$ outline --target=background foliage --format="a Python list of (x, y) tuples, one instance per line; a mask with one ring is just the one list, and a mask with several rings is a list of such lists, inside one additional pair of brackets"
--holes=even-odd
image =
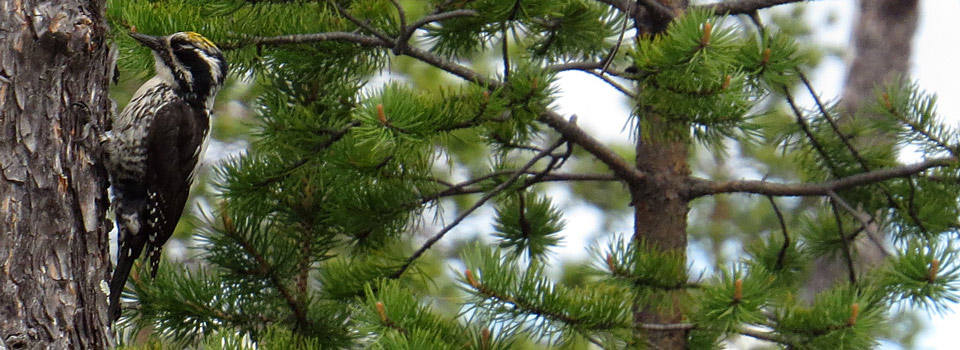
[[(139, 306), (124, 313), (120, 339), (130, 347), (435, 349), (646, 348), (648, 333), (671, 327), (686, 330), (689, 348), (713, 348), (740, 334), (797, 349), (870, 348), (890, 333), (891, 307), (903, 305), (937, 313), (956, 300), (958, 269), (948, 238), (956, 236), (958, 211), (955, 161), (942, 160), (957, 150), (957, 133), (939, 124), (933, 97), (905, 80), (878, 92), (871, 119), (846, 115), (828, 100), (807, 111), (793, 103), (794, 94), (807, 92), (805, 73), (829, 50), (795, 43), (809, 33), (790, 16), (773, 17), (765, 28), (697, 8), (675, 19), (661, 36), (633, 36), (631, 19), (605, 2), (582, 0), (544, 1), (486, 0), (464, 1), (299, 1), (111, 1), (108, 6), (121, 73), (133, 77), (114, 89), (121, 102), (152, 67), (152, 57), (124, 34), (127, 29), (157, 35), (193, 29), (225, 49), (233, 77), (219, 97), (214, 137), (245, 152), (217, 162), (200, 192), (198, 217), (181, 222), (182, 264), (166, 263), (157, 279), (133, 278), (128, 294)], [(550, 250), (562, 243), (566, 204), (554, 202), (559, 187), (600, 210), (611, 224), (630, 214), (631, 197), (617, 171), (554, 130), (543, 119), (557, 104), (556, 74), (579, 62), (603, 63), (587, 70), (618, 86), (633, 109), (630, 126), (636, 142), (664, 139), (688, 142), (697, 180), (714, 181), (744, 177), (725, 171), (733, 160), (772, 183), (819, 183), (898, 166), (895, 154), (903, 145), (915, 145), (926, 159), (941, 162), (917, 176), (885, 178), (807, 198), (704, 193), (691, 203), (688, 233), (693, 245), (706, 248), (709, 270), (691, 270), (687, 257), (614, 232), (598, 232), (588, 262), (551, 259)], [(813, 259), (826, 256), (850, 262), (850, 280), (813, 295), (800, 294)], [(879, 242), (890, 254), (876, 270), (852, 267), (858, 244), (872, 244), (865, 236), (882, 231), (893, 238)], [(682, 311), (683, 323), (637, 324), (633, 311), (639, 306)], [(279, 35), (342, 32), (341, 40), (271, 40)], [(492, 208), (484, 224), (462, 220), (479, 208)], [(471, 238), (433, 246), (454, 228)], [(606, 145), (625, 159), (633, 159), (633, 145)], [(740, 240), (744, 255), (731, 255), (721, 245)], [(649, 114), (667, 120), (668, 129), (649, 124)], [(421, 19), (448, 13), (459, 14), (422, 24)]]

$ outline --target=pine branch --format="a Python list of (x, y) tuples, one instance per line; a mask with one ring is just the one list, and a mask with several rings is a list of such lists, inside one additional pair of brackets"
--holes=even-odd
[[(540, 305), (535, 301), (516, 297), (518, 296), (505, 294), (490, 288), (474, 278), (469, 270), (467, 270), (467, 281), (470, 286), (474, 288), (479, 295), (499, 303), (513, 305), (512, 313), (518, 312), (528, 314), (536, 317), (555, 322), (561, 322), (569, 326), (573, 326), (573, 329), (588, 339), (596, 345), (601, 346), (600, 342), (595, 340), (580, 327), (576, 327), (588, 322), (565, 313), (546, 309)], [(593, 331), (603, 331), (626, 326), (613, 323), (594, 324), (589, 329)]]
[[(563, 117), (553, 111), (547, 111), (540, 115), (539, 120), (557, 131), (567, 140), (579, 145), (609, 167), (621, 179), (629, 183), (638, 183), (645, 175), (599, 141), (571, 122), (566, 121)], [(408, 46), (397, 47), (392, 39), (385, 40), (353, 33), (342, 33), (335, 35), (342, 40), (356, 42), (364, 45), (388, 48), (393, 48), (395, 54), (410, 56), (463, 79), (494, 90), (504, 85), (500, 82), (489, 78), (469, 68), (419, 48)], [(302, 34), (273, 37), (258, 37), (246, 38), (261, 44), (280, 44), (303, 43), (318, 41), (337, 40), (326, 33), (316, 33), (314, 34)]]
[(567, 141), (562, 138), (546, 149), (532, 158), (518, 170), (513, 173), (511, 177), (488, 192), (469, 208), (456, 217), (453, 221), (424, 243), (418, 250), (413, 253), (397, 271), (388, 277), (394, 279), (399, 278), (412, 264), (416, 260), (421, 256), (436, 243), (474, 211), (478, 209), (490, 199), (497, 195), (506, 189), (519, 179), (525, 172), (537, 162), (548, 155)]
[[(329, 147), (347, 135), (348, 132), (353, 128), (361, 125), (360, 121), (352, 121), (343, 128), (339, 130), (330, 133), (330, 138), (324, 142), (318, 145), (314, 149), (314, 153), (319, 152)], [(298, 161), (275, 175), (267, 177), (256, 184), (257, 187), (264, 186), (277, 181), (299, 168), (307, 164), (308, 162), (314, 158), (307, 157)]]
[[(838, 136), (844, 145), (865, 172), (869, 172), (871, 170), (856, 148), (850, 143), (846, 135), (840, 131), (839, 127), (825, 107), (818, 95), (804, 75), (800, 73), (800, 77), (804, 84), (816, 103), (821, 113), (827, 121), (831, 128)], [(797, 117), (797, 121), (800, 126), (809, 139), (816, 150), (827, 163), (834, 178), (838, 175), (835, 166), (823, 148), (817, 141), (804, 120), (801, 113), (791, 97), (789, 90), (783, 89), (788, 102)], [(927, 231), (922, 222), (915, 212), (912, 197), (908, 205), (908, 215), (911, 219), (923, 232)], [(882, 191), (889, 205), (894, 208), (898, 207), (897, 202), (891, 193), (884, 187)], [(913, 192), (914, 185), (911, 181), (909, 184)]]
[(298, 324), (303, 325), (310, 325), (310, 321), (307, 319), (307, 315), (305, 307), (302, 302), (296, 299), (293, 294), (276, 274), (274, 269), (262, 254), (254, 247), (254, 243), (249, 241), (234, 229), (228, 229), (222, 232), (226, 236), (234, 240), (247, 254), (251, 256), (259, 267), (259, 271), (255, 271), (266, 277), (291, 309)]
[(692, 179), (688, 182), (687, 195), (691, 199), (703, 196), (724, 193), (749, 193), (774, 196), (828, 196), (829, 192), (882, 182), (891, 179), (911, 176), (931, 168), (952, 166), (957, 165), (957, 159), (951, 157), (929, 159), (921, 162), (856, 174), (838, 179), (817, 183), (775, 183), (753, 180), (723, 181), (714, 181), (698, 179)]
[(703, 8), (712, 10), (718, 16), (728, 15), (747, 14), (758, 10), (785, 4), (810, 1), (808, 0), (732, 0), (711, 4), (696, 6), (692, 8)]

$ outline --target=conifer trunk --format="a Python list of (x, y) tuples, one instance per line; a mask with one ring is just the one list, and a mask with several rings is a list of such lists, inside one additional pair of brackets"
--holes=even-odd
[[(646, 248), (661, 251), (672, 251), (686, 259), (688, 201), (681, 191), (690, 172), (687, 160), (689, 143), (688, 130), (676, 127), (656, 114), (639, 114), (641, 128), (648, 129), (638, 131), (635, 160), (637, 169), (646, 174), (643, 182), (631, 185), (631, 202), (635, 208), (634, 239), (643, 241)], [(686, 348), (686, 334), (684, 330), (657, 330), (643, 331), (642, 324), (671, 324), (681, 322), (683, 316), (680, 302), (682, 290), (667, 290), (663, 292), (661, 305), (634, 306), (634, 323), (640, 339), (646, 338), (651, 349), (681, 350)], [(666, 30), (671, 19), (659, 15), (648, 9), (634, 14), (634, 19), (639, 33), (659, 34)], [(690, 5), (688, 0), (656, 0), (677, 15), (681, 13)]]
[[(687, 159), (689, 146), (685, 138), (678, 140), (650, 135), (638, 138), (636, 149), (636, 167), (647, 175), (642, 183), (630, 190), (635, 211), (634, 239), (643, 241), (646, 248), (662, 251), (671, 251), (685, 257), (687, 242), (686, 231), (688, 207), (688, 202), (681, 192), (684, 182), (690, 173)], [(634, 324), (663, 324), (680, 323), (682, 319), (682, 310), (679, 304), (682, 290), (668, 290), (663, 292), (661, 304), (636, 309), (634, 313)], [(682, 349), (686, 347), (684, 330), (659, 330), (647, 332), (646, 336), (655, 349)], [(640, 116), (649, 120), (645, 127), (650, 128), (652, 133), (658, 133), (677, 128), (654, 116)], [(676, 130), (672, 130), (665, 133), (676, 135)]]
[(107, 88), (112, 66), (109, 62), (103, 0), (38, 1), (34, 0), (0, 0), (0, 266), (0, 349), (103, 349), (110, 346), (104, 282), (109, 269), (108, 230), (104, 216), (106, 206), (105, 177), (97, 155), (97, 139), (89, 129), (90, 123), (102, 124), (110, 110)]

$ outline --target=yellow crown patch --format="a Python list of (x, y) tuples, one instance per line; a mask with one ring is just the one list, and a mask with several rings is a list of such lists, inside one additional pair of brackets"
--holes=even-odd
[(192, 31), (184, 32), (188, 40), (203, 48), (215, 48), (216, 46), (209, 40), (200, 34)]

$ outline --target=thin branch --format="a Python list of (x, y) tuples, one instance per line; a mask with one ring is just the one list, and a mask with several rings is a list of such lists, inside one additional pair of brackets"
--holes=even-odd
[[(278, 181), (295, 170), (309, 163), (314, 158), (306, 157), (274, 175), (266, 177), (255, 185), (259, 187)], [(329, 139), (318, 145), (314, 149), (314, 153), (317, 153), (329, 147), (346, 136), (347, 133), (353, 128), (361, 125), (360, 121), (352, 121), (342, 129), (331, 134)]]
[(391, 44), (388, 46), (396, 46), (396, 41), (392, 38), (374, 27), (367, 22), (359, 19), (355, 17), (351, 14), (336, 1), (327, 1), (333, 4), (339, 14), (365, 30), (366, 30), (372, 34), (376, 37), (385, 42)]
[(476, 11), (467, 9), (459, 9), (446, 12), (428, 15), (412, 23), (407, 30), (414, 31), (433, 22), (437, 22), (458, 17), (477, 16), (478, 14)]
[(952, 166), (957, 164), (957, 159), (951, 157), (929, 159), (921, 162), (890, 168), (885, 168), (853, 175), (834, 180), (817, 183), (775, 183), (753, 180), (725, 181), (714, 181), (698, 179), (691, 179), (688, 183), (688, 198), (694, 198), (702, 196), (723, 193), (749, 193), (776, 196), (828, 196), (829, 191), (837, 191), (849, 188), (876, 183), (895, 178), (907, 177), (931, 168)]
[(692, 7), (698, 9), (703, 8), (712, 10), (715, 14), (720, 16), (727, 15), (748, 14), (754, 11), (775, 6), (799, 2), (804, 2), (809, 0), (731, 0), (722, 2), (697, 6)]
[(848, 272), (848, 278), (851, 285), (856, 285), (857, 283), (856, 273), (848, 239), (844, 233), (843, 224), (836, 199), (839, 198), (832, 190), (828, 194), (831, 198), (830, 202), (832, 211), (835, 218), (844, 259), (846, 263)]
[(612, 181), (620, 181), (617, 177), (607, 174), (588, 174), (566, 173), (551, 173), (543, 176), (540, 180), (540, 182), (550, 182), (573, 181), (593, 181), (597, 182)]
[(540, 115), (539, 120), (543, 122), (561, 134), (564, 138), (573, 142), (583, 148), (609, 167), (617, 177), (631, 184), (640, 182), (646, 175), (644, 172), (638, 170), (625, 161), (624, 159), (573, 123), (567, 121), (554, 111), (548, 111)]
[(840, 206), (840, 207), (848, 212), (857, 220), (861, 223), (863, 230), (871, 240), (885, 256), (889, 257), (893, 254), (885, 248), (880, 237), (879, 226), (874, 218), (861, 210), (854, 208), (846, 201), (841, 197), (832, 191), (827, 194)]
[(252, 257), (259, 267), (258, 271), (253, 271), (266, 277), (291, 309), (298, 324), (311, 327), (312, 323), (307, 317), (307, 313), (301, 300), (296, 299), (293, 294), (275, 273), (275, 269), (256, 248), (253, 243), (249, 241), (235, 230), (232, 225), (225, 225), (229, 228), (223, 231), (224, 235), (234, 240), (246, 253)]
[(790, 244), (790, 238), (785, 221), (784, 217), (781, 211), (775, 201), (773, 196), (766, 196), (770, 203), (777, 217), (780, 224), (784, 241), (778, 253), (776, 268), (778, 270), (782, 270), (787, 251)]
[(418, 250), (413, 253), (397, 271), (388, 277), (395, 279), (401, 276), (412, 264), (417, 259), (421, 256), (436, 243), (474, 211), (478, 209), (489, 200), (510, 186), (515, 182), (531, 167), (541, 159), (549, 155), (567, 141), (562, 138), (546, 149), (532, 158), (518, 170), (514, 172), (512, 176), (505, 181), (489, 191), (469, 208), (456, 217), (453, 221), (424, 243)]
[[(599, 160), (605, 164), (624, 181), (633, 182), (639, 181), (645, 175), (627, 163), (624, 159), (580, 128), (574, 123), (569, 122), (554, 111), (546, 111), (540, 115), (539, 120), (560, 133), (564, 138), (577, 144), (592, 154)], [(403, 54), (420, 60), (464, 79), (489, 88), (496, 88), (501, 87), (502, 83), (488, 78), (466, 67), (444, 59), (427, 51), (409, 46)]]
[(544, 70), (555, 72), (559, 72), (571, 70), (583, 70), (585, 71), (597, 69), (602, 69), (604, 66), (604, 61), (598, 62), (571, 62), (555, 64), (546, 66)]
[(241, 48), (250, 45), (279, 45), (309, 43), (327, 41), (346, 41), (368, 46), (379, 47), (387, 47), (391, 44), (375, 37), (349, 32), (323, 32), (325, 33), (302, 34), (286, 35), (265, 37), (259, 36), (245, 36), (239, 37), (239, 43), (231, 45), (222, 45), (220, 49), (227, 50), (232, 50)]
[[(792, 345), (787, 341), (779, 337), (772, 333), (768, 332), (763, 332), (745, 328), (744, 328), (737, 331), (739, 334), (757, 339), (786, 345)], [(791, 346), (787, 349), (792, 348)]]
[(638, 325), (640, 329), (648, 330), (661, 331), (691, 330), (697, 327), (696, 325), (691, 323), (683, 323), (661, 324), (642, 323)]
[(788, 90), (784, 87), (784, 94), (789, 106), (790, 106), (796, 117), (797, 122), (803, 132), (809, 140), (811, 144), (820, 156), (825, 162), (831, 173), (834, 177), (838, 177), (837, 168), (828, 154), (810, 129), (804, 118), (802, 113)]
[(407, 45), (411, 35), (412, 35), (413, 31), (408, 28), (407, 23), (407, 19), (405, 10), (399, 2), (398, 0), (390, 0), (391, 2), (397, 10), (400, 23), (399, 34), (395, 41), (395, 46), (394, 50), (397, 50), (397, 48)]
[[(696, 324), (690, 323), (656, 324), (644, 323), (639, 325), (640, 328), (645, 330), (662, 331), (692, 330), (698, 328)], [(757, 339), (771, 342), (790, 345), (788, 344), (790, 343), (772, 333), (759, 331), (746, 328), (742, 328), (735, 332), (739, 334)]]
[(595, 76), (607, 83), (609, 85), (613, 87), (626, 96), (632, 99), (636, 99), (636, 94), (629, 90), (625, 87), (619, 84), (603, 74), (603, 71), (597, 72), (590, 70), (584, 71)]
[(428, 51), (414, 47), (407, 47), (398, 53), (412, 57), (466, 80), (488, 88), (497, 88), (502, 86), (502, 83), (487, 77), (462, 65), (445, 59)]
[(601, 77), (605, 73), (612, 63), (623, 42), (624, 37), (627, 27), (629, 21), (626, 15), (623, 19), (623, 21), (619, 35), (616, 43), (608, 54), (601, 62), (603, 62), (603, 65), (599, 74)]
[(869, 167), (867, 163), (856, 148), (851, 144), (849, 136), (840, 130), (839, 126), (814, 89), (805, 75), (801, 72), (798, 73), (799, 77), (813, 99), (823, 117), (827, 121), (831, 128), (864, 171), (870, 171)]
[[(587, 174), (565, 173), (547, 173), (537, 179), (532, 178), (524, 182), (524, 187), (534, 184), (550, 182), (569, 182), (573, 181), (584, 182), (618, 182), (622, 180), (611, 174)], [(490, 176), (482, 176), (483, 180), (476, 179), (468, 180), (463, 183), (451, 184), (449, 188), (434, 194), (428, 195), (421, 198), (421, 203), (427, 203), (442, 198), (455, 196), (475, 194), (484, 192), (484, 188), (470, 187), (470, 184), (486, 180), (492, 177), (508, 175), (516, 171), (513, 170), (487, 174)], [(544, 172), (526, 171), (522, 174), (535, 176), (543, 174)]]
[(407, 29), (407, 18), (406, 13), (404, 9), (398, 1), (399, 0), (390, 0), (391, 2), (397, 10), (400, 22), (400, 26), (402, 35), (406, 35)]

